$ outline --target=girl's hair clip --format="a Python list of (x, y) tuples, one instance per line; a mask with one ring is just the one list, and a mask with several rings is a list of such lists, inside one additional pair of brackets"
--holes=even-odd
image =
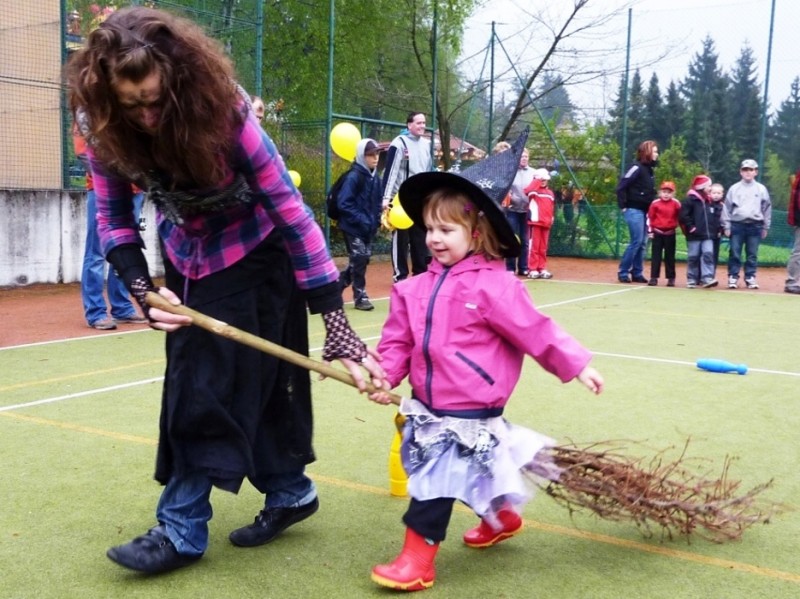
[(468, 213), (473, 209), (473, 207), (471, 203), (465, 203), (464, 207), (464, 211)]

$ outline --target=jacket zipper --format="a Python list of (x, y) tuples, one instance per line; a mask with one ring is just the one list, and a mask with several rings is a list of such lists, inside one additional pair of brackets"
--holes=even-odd
[(446, 266), (441, 277), (437, 282), (433, 290), (428, 308), (426, 312), (425, 329), (423, 340), (423, 354), (426, 366), (426, 372), (425, 389), (429, 404), (429, 408), (433, 407), (432, 387), (433, 371), (432, 361), (430, 356), (429, 347), (431, 332), (433, 310), (437, 295), (443, 283), (451, 268)]

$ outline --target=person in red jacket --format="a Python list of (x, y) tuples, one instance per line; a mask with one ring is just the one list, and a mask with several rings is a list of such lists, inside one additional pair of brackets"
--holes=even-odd
[(792, 183), (789, 206), (787, 212), (788, 224), (794, 228), (794, 242), (792, 252), (787, 264), (787, 278), (785, 283), (784, 292), (795, 294), (800, 294), (800, 168), (794, 176)]
[(672, 181), (664, 181), (661, 185), (659, 191), (659, 199), (651, 203), (647, 215), (648, 236), (652, 241), (651, 264), (651, 275), (648, 286), (657, 286), (661, 268), (662, 256), (665, 265), (664, 269), (668, 287), (675, 287), (676, 231), (679, 225), (678, 219), (681, 203), (674, 197), (675, 185)]
[(550, 279), (554, 276), (546, 269), (550, 230), (554, 221), (555, 203), (554, 192), (547, 187), (551, 176), (546, 169), (541, 168), (534, 171), (533, 180), (524, 191), (530, 201), (530, 214), (529, 218), (530, 232), (530, 248), (528, 262), (528, 278), (535, 279)]

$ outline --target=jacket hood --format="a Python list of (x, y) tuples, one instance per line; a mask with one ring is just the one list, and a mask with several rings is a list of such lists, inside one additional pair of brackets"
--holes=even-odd
[(372, 176), (376, 175), (377, 167), (371, 171), (366, 163), (364, 154), (366, 146), (368, 142), (372, 142), (373, 144), (377, 145), (376, 141), (370, 138), (364, 138), (359, 141), (357, 146), (355, 162), (361, 166)]

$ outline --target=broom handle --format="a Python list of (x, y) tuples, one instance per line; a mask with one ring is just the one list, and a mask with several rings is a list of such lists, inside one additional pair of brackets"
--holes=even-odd
[[(146, 298), (147, 303), (151, 306), (173, 314), (189, 316), (192, 320), (192, 324), (211, 332), (243, 344), (290, 363), (339, 381), (353, 387), (358, 387), (350, 374), (327, 364), (318, 361), (206, 315), (184, 305), (174, 305), (160, 295), (152, 291), (147, 293)], [(391, 392), (386, 392), (394, 404), (399, 405), (401, 397)], [(379, 391), (367, 380), (366, 387), (368, 393)]]

